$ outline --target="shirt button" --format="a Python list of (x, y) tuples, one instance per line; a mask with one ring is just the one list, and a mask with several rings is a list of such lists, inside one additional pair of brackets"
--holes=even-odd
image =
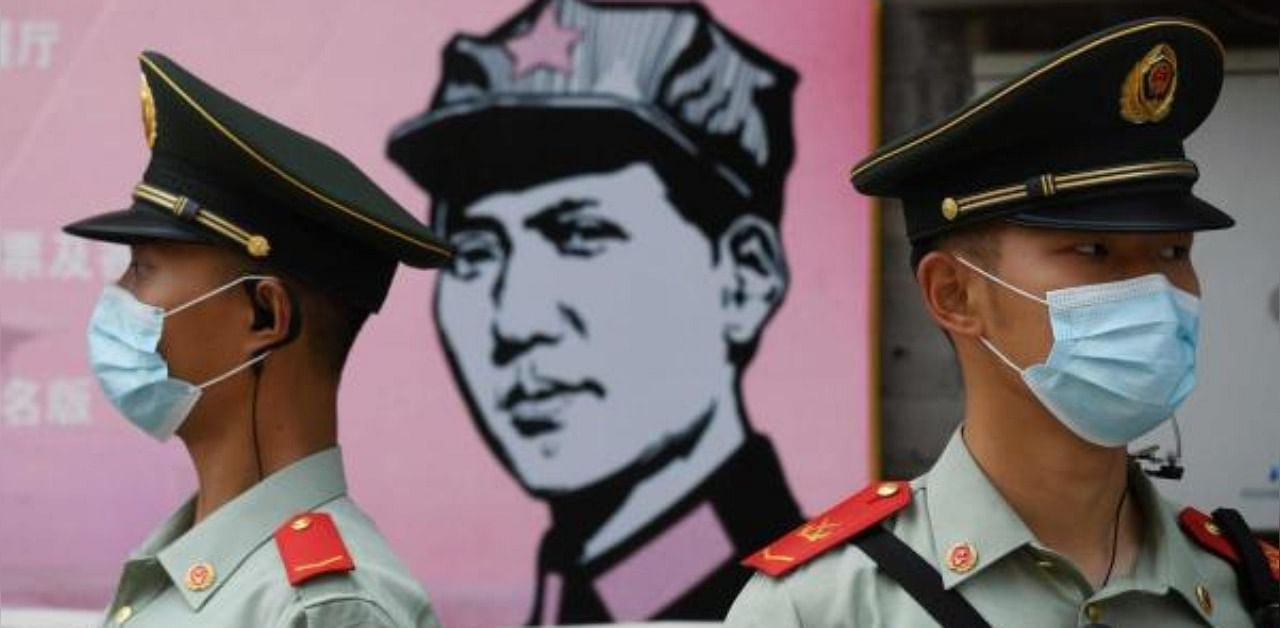
[(114, 615), (114, 620), (116, 624), (124, 624), (132, 617), (133, 613), (132, 607), (127, 605), (119, 608)]
[(1091, 623), (1096, 623), (1100, 622), (1102, 615), (1102, 610), (1097, 604), (1091, 603), (1085, 606), (1085, 612), (1086, 616)]
[(1208, 589), (1202, 584), (1198, 584), (1195, 589), (1196, 596), (1201, 610), (1207, 615), (1213, 613), (1213, 601)]

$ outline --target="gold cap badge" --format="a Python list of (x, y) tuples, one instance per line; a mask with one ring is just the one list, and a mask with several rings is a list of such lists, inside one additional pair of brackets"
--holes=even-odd
[(1151, 50), (1132, 68), (1123, 85), (1120, 101), (1120, 114), (1125, 120), (1135, 124), (1158, 122), (1167, 117), (1171, 110), (1178, 82), (1177, 59), (1174, 50), (1166, 44), (1160, 43)]
[(144, 135), (148, 148), (153, 148), (157, 136), (156, 109), (154, 99), (147, 80), (144, 73), (141, 77), (140, 93), (141, 103), (141, 109)]

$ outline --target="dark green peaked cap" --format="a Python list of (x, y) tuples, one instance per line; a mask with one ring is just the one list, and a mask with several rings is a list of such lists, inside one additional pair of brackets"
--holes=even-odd
[(1138, 232), (1191, 231), (1229, 227), (1235, 222), (1225, 213), (1191, 194), (1200, 171), (1184, 154), (1183, 141), (1205, 120), (1216, 102), (1223, 81), (1223, 47), (1205, 26), (1183, 18), (1161, 17), (1126, 23), (1081, 39), (939, 121), (884, 146), (854, 166), (850, 175), (855, 188), (866, 194), (903, 199), (909, 237), (921, 255), (937, 236), (996, 219), (1034, 227), (1081, 230)]
[(153, 154), (141, 182), (134, 189), (132, 207), (82, 220), (64, 227), (72, 235), (124, 243), (159, 239), (227, 245), (268, 268), (277, 268), (307, 284), (362, 309), (377, 311), (384, 300), (398, 262), (422, 268), (439, 266), (449, 259), (452, 250), (392, 199), (346, 158), (324, 145), (253, 110), (207, 84), (161, 54), (145, 51), (141, 56), (144, 134)]

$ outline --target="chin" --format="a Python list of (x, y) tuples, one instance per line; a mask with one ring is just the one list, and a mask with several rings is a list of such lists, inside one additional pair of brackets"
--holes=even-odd
[(542, 458), (535, 445), (524, 452), (522, 457), (512, 457), (513, 472), (522, 486), (533, 496), (544, 499), (548, 499), (570, 495), (589, 489), (618, 475), (627, 465), (614, 465), (604, 468), (599, 468), (577, 457), (560, 452), (549, 457)]

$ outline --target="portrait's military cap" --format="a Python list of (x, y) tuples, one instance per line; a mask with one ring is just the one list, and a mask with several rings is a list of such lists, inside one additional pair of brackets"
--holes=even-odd
[(141, 181), (133, 188), (131, 207), (77, 221), (63, 228), (72, 235), (121, 243), (166, 240), (230, 246), (264, 269), (276, 269), (360, 309), (376, 312), (383, 302), (399, 261), (417, 267), (435, 267), (445, 262), (452, 253), (430, 230), (396, 203), (352, 163), (332, 149), (262, 115), (200, 80), (171, 60), (153, 51), (141, 54), (143, 132), (152, 155)]
[(1077, 41), (938, 122), (883, 147), (852, 168), (851, 177), (856, 190), (871, 195), (902, 199), (908, 234), (919, 258), (935, 238), (965, 227), (998, 219), (1025, 226), (1064, 229), (1139, 232), (1186, 231), (1226, 228), (1235, 223), (1229, 216), (1191, 193), (1199, 171), (1183, 150), (1183, 140), (1201, 124), (1215, 104), (1223, 79), (1223, 46), (1213, 33), (1200, 24), (1181, 18), (1154, 18), (1127, 23)]
[(504, 184), (529, 184), (590, 169), (620, 167), (620, 161), (642, 159), (672, 165), (671, 170), (702, 175), (699, 186), (720, 189), (745, 201), (745, 209), (776, 221), (780, 212), (784, 180), (794, 156), (791, 113), (796, 72), (724, 29), (699, 3), (637, 4), (592, 2), (584, 0), (537, 0), (485, 36), (455, 36), (443, 53), (442, 78), (427, 111), (393, 129), (387, 154), (432, 195), (484, 193)]

